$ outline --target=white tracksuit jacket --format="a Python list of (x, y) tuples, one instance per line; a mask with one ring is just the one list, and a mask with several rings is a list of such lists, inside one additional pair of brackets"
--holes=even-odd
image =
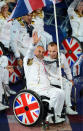
[(12, 23), (13, 22), (7, 22), (7, 19), (6, 19), (2, 17), (0, 19), (0, 42), (2, 42), (5, 47), (8, 48), (11, 46), (13, 45), (10, 45), (10, 30)]

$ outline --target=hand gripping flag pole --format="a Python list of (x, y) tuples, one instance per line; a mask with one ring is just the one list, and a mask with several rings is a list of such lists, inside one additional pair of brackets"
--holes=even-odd
[(58, 56), (59, 64), (60, 76), (61, 88), (62, 89), (63, 88), (62, 83), (62, 77), (61, 68), (61, 64), (60, 60), (61, 62), (60, 57), (59, 44), (58, 31), (57, 23), (56, 10), (56, 5), (55, 7), (56, 0), (52, 0), (54, 9), (54, 13), (55, 25), (56, 37), (57, 44), (58, 52)]

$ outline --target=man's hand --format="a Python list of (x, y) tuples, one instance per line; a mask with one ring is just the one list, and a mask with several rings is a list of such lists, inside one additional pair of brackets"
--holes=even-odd
[(23, 67), (23, 60), (22, 59), (18, 59), (17, 62), (20, 67)]
[(11, 75), (14, 71), (13, 66), (7, 66), (7, 69)]
[(74, 85), (74, 81), (72, 80), (69, 81), (72, 82), (72, 87)]
[(33, 38), (33, 44), (35, 44), (36, 45), (40, 40), (40, 36), (38, 39), (38, 36), (37, 32), (34, 32), (32, 36)]

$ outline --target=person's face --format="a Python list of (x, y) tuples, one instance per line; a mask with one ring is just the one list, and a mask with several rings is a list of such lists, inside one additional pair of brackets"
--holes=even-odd
[(9, 8), (7, 3), (6, 5), (5, 5), (1, 8), (1, 12), (7, 12)]
[(57, 57), (58, 52), (57, 47), (57, 45), (51, 46), (52, 45), (48, 45), (48, 54), (52, 59), (56, 59)]
[(41, 60), (45, 57), (44, 56), (45, 51), (43, 47), (41, 46), (39, 46), (35, 49), (34, 53), (37, 58)]
[(83, 13), (83, 2), (80, 2), (77, 7), (77, 9), (81, 16)]
[(22, 18), (27, 24), (31, 24), (32, 20), (32, 14), (28, 14), (28, 15), (22, 17)]

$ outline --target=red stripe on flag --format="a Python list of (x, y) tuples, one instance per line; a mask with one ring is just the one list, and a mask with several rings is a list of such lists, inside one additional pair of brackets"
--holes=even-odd
[(17, 76), (21, 77), (21, 75), (20, 71), (16, 68), (15, 67), (14, 71), (17, 75)]
[(9, 77), (12, 77), (10, 76), (14, 73), (9, 73)]
[(38, 117), (33, 111), (33, 115), (37, 118)]
[(14, 83), (15, 81), (15, 76), (14, 74), (12, 82)]
[(72, 45), (73, 39), (72, 37), (70, 44), (71, 45)]
[(12, 65), (10, 61), (8, 59), (8, 65)]
[(21, 104), (20, 100), (17, 98), (16, 99), (19, 104)]
[(69, 58), (68, 63), (70, 66), (70, 60)]
[[(70, 55), (72, 57), (71, 58), (75, 61), (77, 60), (77, 58), (74, 53), (74, 52), (79, 46), (79, 44), (77, 43), (74, 45), (72, 45), (74, 46), (70, 48), (67, 43), (68, 42), (64, 40), (63, 43), (64, 46), (67, 51), (66, 55), (65, 53), (67, 59)], [(72, 51), (71, 55), (69, 52), (70, 49)]]
[(40, 8), (44, 7), (44, 4), (42, 0), (29, 0), (32, 10), (36, 10)]
[(22, 114), (26, 112), (24, 107), (22, 107), (15, 109), (16, 116), (17, 115)]
[(27, 119), (25, 117), (25, 122), (27, 125)]
[(31, 111), (27, 102), (25, 94), (22, 94), (21, 96), (22, 102), (24, 107), (28, 106), (29, 110), (27, 112), (26, 110), (23, 112), (26, 112), (26, 115), (30, 123), (33, 123), (35, 121), (33, 119), (30, 111)]

